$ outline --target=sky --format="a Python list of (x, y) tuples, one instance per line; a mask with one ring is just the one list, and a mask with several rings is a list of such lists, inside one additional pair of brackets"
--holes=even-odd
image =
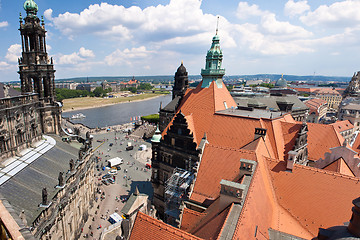
[[(218, 16), (219, 16), (218, 33), (223, 54), (223, 66), (227, 75), (260, 74), (324, 75), (329, 76), (352, 76), (354, 72), (360, 70), (360, 63), (358, 55), (360, 48), (360, 0), (315, 0), (253, 0), (249, 1), (229, 0), (220, 1), (216, 0), (138, 0), (134, 1), (122, 0), (99, 1), (95, 0), (64, 0), (60, 1), (48, 0), (35, 0), (39, 8), (38, 17), (44, 16), (47, 33), (47, 52), (54, 60), (57, 79), (64, 78), (94, 76), (128, 76), (173, 75), (182, 60), (190, 75), (198, 75), (205, 64), (206, 51), (210, 48), (212, 38), (215, 34)], [(19, 31), (19, 13), (26, 16), (23, 6), (24, 0), (0, 0), (0, 82), (19, 80), (17, 59), (21, 54), (21, 41)]]

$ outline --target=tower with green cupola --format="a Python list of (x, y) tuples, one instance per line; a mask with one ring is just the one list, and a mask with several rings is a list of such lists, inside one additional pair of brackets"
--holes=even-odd
[(24, 4), (24, 9), (26, 12), (26, 17), (23, 19), (20, 13), (20, 27), (19, 29), (21, 37), (22, 47), (22, 55), (19, 59), (19, 71), (21, 83), (21, 90), (23, 94), (30, 93), (37, 93), (40, 99), (47, 103), (53, 102), (55, 97), (54, 74), (55, 73), (52, 58), (49, 58), (46, 49), (46, 32), (43, 18), (40, 20), (37, 15), (38, 7), (36, 3), (32, 0), (26, 0)]
[(210, 49), (208, 51), (206, 57), (206, 61), (205, 68), (201, 70), (201, 74), (203, 79), (201, 88), (208, 88), (213, 81), (215, 82), (218, 88), (222, 88), (223, 87), (222, 78), (225, 74), (225, 69), (221, 68), (222, 66), (223, 55), (220, 46), (220, 39), (218, 35), (218, 29), (216, 29), (216, 33), (212, 40), (212, 44)]
[(59, 133), (61, 118), (61, 105), (56, 102), (55, 95), (55, 72), (52, 58), (49, 58), (46, 48), (46, 33), (44, 19), (37, 16), (38, 10), (37, 4), (32, 0), (26, 0), (23, 6), (26, 13), (24, 20), (20, 12), (20, 19), (19, 17), (20, 26), (19, 31), (20, 31), (22, 46), (22, 52), (21, 56), (18, 60), (19, 68), (18, 74), (19, 72), (21, 83), (21, 91), (23, 95), (38, 94), (42, 132), (46, 134), (49, 133)]

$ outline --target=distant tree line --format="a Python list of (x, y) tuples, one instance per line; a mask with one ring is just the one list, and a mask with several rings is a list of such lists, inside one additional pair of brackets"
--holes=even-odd
[(103, 97), (107, 96), (108, 93), (112, 91), (112, 89), (110, 88), (104, 90), (102, 87), (97, 87), (91, 92), (90, 92), (86, 90), (75, 90), (63, 88), (56, 88), (55, 90), (56, 96), (58, 101), (62, 101), (64, 99), (74, 98), (83, 97), (88, 97), (86, 96), (95, 97)]

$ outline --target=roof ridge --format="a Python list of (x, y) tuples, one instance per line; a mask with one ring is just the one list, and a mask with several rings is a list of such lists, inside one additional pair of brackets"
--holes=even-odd
[[(224, 146), (211, 145), (213, 144), (209, 143), (208, 146), (209, 147), (211, 147), (219, 149), (229, 150), (245, 153), (254, 153), (254, 150), (242, 149), (233, 148)], [(250, 143), (253, 142), (252, 140)], [(247, 145), (246, 143), (245, 147)]]
[(348, 176), (343, 174), (327, 170), (323, 169), (316, 168), (308, 166), (301, 165), (297, 164), (294, 164), (294, 167), (299, 168), (305, 169), (308, 170), (315, 172), (323, 173), (324, 174), (331, 175), (344, 178), (345, 179), (353, 180), (357, 182), (360, 182), (360, 178)]

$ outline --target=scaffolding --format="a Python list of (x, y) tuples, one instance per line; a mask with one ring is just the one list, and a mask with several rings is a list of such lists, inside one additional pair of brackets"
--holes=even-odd
[(167, 218), (167, 222), (172, 225), (177, 226), (180, 219), (180, 215), (181, 211), (180, 209), (182, 201), (187, 198), (189, 188), (194, 179), (194, 175), (190, 172), (186, 170), (179, 168), (175, 168), (170, 178), (166, 181), (165, 190), (165, 200), (166, 206), (165, 213)]

